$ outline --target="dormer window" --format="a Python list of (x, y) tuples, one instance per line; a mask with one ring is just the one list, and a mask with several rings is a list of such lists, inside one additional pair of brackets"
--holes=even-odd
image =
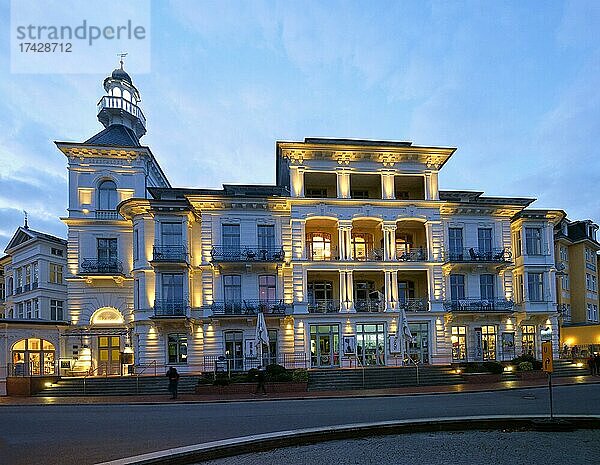
[(99, 186), (99, 199), (98, 210), (114, 210), (118, 202), (116, 185), (113, 181), (107, 180), (102, 182)]

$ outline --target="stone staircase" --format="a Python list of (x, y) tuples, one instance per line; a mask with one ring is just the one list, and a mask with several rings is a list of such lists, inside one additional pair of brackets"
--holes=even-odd
[[(141, 395), (168, 395), (168, 379), (164, 376), (140, 376), (138, 382), (135, 376), (119, 377), (90, 377), (85, 380), (85, 390), (84, 386), (84, 379), (80, 377), (62, 378), (51, 386), (44, 389), (35, 395), (39, 397), (44, 396), (60, 397), (77, 396), (118, 396)], [(178, 389), (179, 394), (189, 394), (194, 393), (199, 380), (199, 376), (190, 376), (182, 375), (179, 382)]]
[(588, 366), (585, 362), (581, 362), (581, 366), (577, 366), (577, 363), (570, 360), (561, 359), (559, 360), (553, 360), (553, 376), (558, 377), (581, 376), (588, 375), (590, 374)]
[(416, 367), (376, 367), (364, 369), (364, 379), (362, 369), (336, 369), (314, 370), (309, 372), (308, 391), (337, 390), (380, 389), (421, 385), (444, 385), (464, 383), (463, 377), (448, 366), (420, 366), (418, 370), (419, 379), (417, 384)]

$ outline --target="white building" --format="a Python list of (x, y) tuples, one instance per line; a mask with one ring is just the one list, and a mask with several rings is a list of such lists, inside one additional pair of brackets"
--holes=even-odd
[(5, 250), (6, 255), (0, 259), (0, 394), (5, 393), (6, 375), (29, 376), (53, 375), (57, 370), (58, 352), (61, 346), (60, 334), (69, 325), (66, 306), (67, 288), (64, 276), (66, 269), (66, 240), (33, 230), (26, 226), (18, 228)]
[(140, 94), (122, 67), (104, 81), (106, 95), (100, 100), (98, 118), (106, 128), (83, 143), (56, 143), (68, 160), (69, 184), (67, 271), (69, 328), (63, 330), (62, 351), (72, 364), (68, 373), (120, 373), (130, 358), (122, 354), (133, 351), (135, 365), (177, 365), (181, 372), (211, 370), (217, 357), (226, 356), (233, 369), (244, 370), (258, 363), (254, 341), (257, 311), (266, 315), (270, 342), (267, 352), (271, 362), (311, 368), (402, 364), (399, 354), (390, 352), (389, 337), (395, 334), (401, 309), (406, 312), (414, 339), (410, 346), (410, 357), (418, 363), (435, 364), (479, 360), (508, 360), (526, 351), (540, 355), (541, 332), (550, 330), (557, 350), (557, 321), (552, 237), (554, 225), (564, 216), (562, 211), (525, 209), (534, 199), (486, 197), (480, 192), (438, 190), (438, 174), (455, 148), (418, 146), (408, 142), (320, 139), (277, 143), (275, 186), (225, 185), (221, 190), (172, 188), (150, 149), (139, 142), (145, 131), (145, 118), (139, 106)]

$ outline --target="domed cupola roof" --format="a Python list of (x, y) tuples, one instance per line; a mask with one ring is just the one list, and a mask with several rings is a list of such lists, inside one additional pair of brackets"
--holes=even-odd
[(117, 68), (112, 72), (111, 77), (114, 79), (126, 81), (131, 84), (132, 84), (132, 80), (128, 73), (124, 71), (125, 70), (121, 67), (122, 68)]

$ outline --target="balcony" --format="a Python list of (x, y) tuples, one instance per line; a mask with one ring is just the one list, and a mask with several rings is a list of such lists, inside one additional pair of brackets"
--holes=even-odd
[(309, 313), (338, 313), (340, 305), (339, 301), (335, 300), (325, 299), (316, 299), (308, 302), (308, 309)]
[(113, 109), (122, 110), (127, 112), (139, 119), (144, 128), (146, 127), (146, 120), (144, 115), (142, 111), (138, 106), (123, 97), (109, 96), (102, 97), (97, 106), (98, 112), (100, 112), (104, 109)]
[(153, 255), (152, 262), (161, 263), (188, 263), (188, 257), (187, 248), (182, 245), (168, 245), (166, 246), (153, 246)]
[(15, 288), (14, 293), (13, 295), (17, 295), (22, 293), (23, 292), (23, 288), (20, 286)]
[(286, 306), (283, 300), (257, 300), (230, 301), (224, 302), (225, 301), (215, 302), (211, 305), (212, 315), (233, 316), (240, 315), (238, 316), (257, 315), (259, 312), (267, 315), (285, 315)]
[(81, 265), (81, 274), (92, 275), (112, 275), (123, 274), (123, 266), (121, 261), (116, 259), (104, 259), (100, 260), (96, 259), (84, 259)]
[(187, 298), (181, 299), (159, 299), (155, 300), (154, 305), (154, 311), (155, 317), (159, 317), (163, 318), (167, 317), (186, 317), (188, 312), (189, 304)]
[(257, 246), (252, 247), (248, 246), (241, 246), (237, 247), (227, 246), (213, 246), (211, 253), (212, 259), (215, 262), (281, 262), (284, 260), (285, 256), (282, 246), (265, 247)]
[(95, 217), (96, 219), (105, 220), (119, 220), (123, 219), (119, 213), (115, 210), (96, 210), (95, 213)]
[(422, 248), (415, 249), (408, 251), (400, 250), (396, 250), (396, 257), (398, 261), (406, 261), (410, 262), (421, 261), (427, 261), (427, 251)]
[(446, 311), (459, 312), (512, 312), (514, 307), (514, 302), (510, 300), (499, 299), (466, 298), (467, 299), (459, 299), (451, 301), (445, 301), (443, 305)]
[(512, 258), (511, 250), (503, 248), (487, 249), (466, 248), (458, 251), (451, 251), (446, 254), (445, 262), (450, 263), (510, 263)]
[(361, 261), (382, 261), (384, 256), (383, 248), (375, 248), (370, 250), (369, 250), (364, 254), (354, 256), (354, 260)]
[(420, 298), (407, 298), (402, 301), (398, 302), (397, 307), (399, 310), (403, 310), (406, 312), (418, 312), (429, 311), (429, 302), (427, 297)]
[(368, 299), (359, 299), (354, 301), (354, 307), (357, 312), (374, 313), (383, 312), (385, 308), (384, 302), (382, 300)]

